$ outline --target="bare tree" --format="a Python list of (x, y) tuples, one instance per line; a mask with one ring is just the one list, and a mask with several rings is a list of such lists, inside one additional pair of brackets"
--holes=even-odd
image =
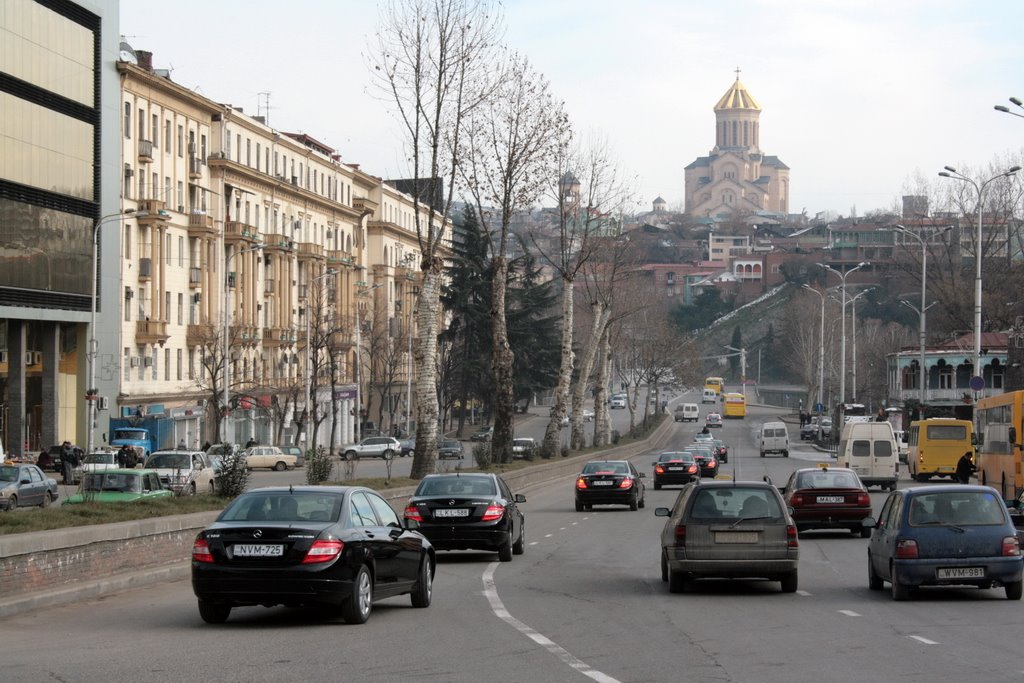
[(506, 313), (506, 292), (508, 284), (511, 223), (516, 213), (531, 206), (540, 196), (544, 186), (558, 171), (558, 160), (564, 157), (570, 134), (568, 119), (561, 102), (551, 94), (547, 80), (533, 69), (524, 57), (513, 53), (501, 72), (496, 86), (484, 105), (475, 109), (467, 120), (461, 153), (463, 182), (477, 209), (480, 222), (489, 238), (493, 277), (490, 316), (492, 339), (492, 365), (495, 382), (494, 432), (491, 441), (492, 456), (497, 463), (511, 461), (514, 405), (513, 354), (509, 343)]
[(403, 131), (410, 166), (415, 225), (423, 275), (416, 311), (418, 337), (415, 344), (417, 429), (415, 454), (410, 477), (419, 479), (434, 470), (437, 454), (439, 407), (437, 397), (437, 343), (441, 313), (440, 299), (444, 237), (452, 201), (464, 118), (488, 92), (477, 84), (487, 80), (491, 51), (499, 36), (499, 18), (491, 12), (491, 3), (484, 0), (393, 0), (383, 10), (370, 64), (381, 91), (392, 102)]

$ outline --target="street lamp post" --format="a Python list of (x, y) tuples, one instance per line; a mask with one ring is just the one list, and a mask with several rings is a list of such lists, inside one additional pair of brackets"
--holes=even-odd
[(938, 172), (940, 176), (964, 182), (973, 186), (978, 196), (977, 223), (977, 228), (975, 249), (976, 263), (976, 271), (974, 301), (974, 328), (973, 332), (974, 344), (973, 372), (979, 377), (983, 377), (981, 365), (981, 344), (982, 284), (982, 216), (984, 201), (984, 194), (989, 184), (1000, 178), (1013, 176), (1021, 167), (1015, 166), (984, 181), (980, 185), (972, 179), (960, 173), (954, 168), (950, 166), (945, 166), (943, 171)]
[[(817, 290), (812, 288), (808, 284), (803, 284), (804, 288), (816, 294), (821, 299), (821, 309), (819, 339), (818, 364), (818, 387), (817, 404), (824, 405), (823, 392), (824, 347), (825, 298), (825, 295)], [(821, 428), (821, 420), (818, 419), (819, 431)]]
[[(1024, 118), (1024, 114), (1012, 111), (1007, 107), (1003, 105), (995, 105), (994, 108), (997, 111), (1021, 118)], [(1018, 97), (1010, 97), (1009, 101), (1018, 107), (1024, 109), (1024, 103)]]
[(852, 273), (870, 264), (867, 262), (862, 262), (853, 268), (845, 272), (840, 271), (825, 264), (816, 264), (820, 267), (835, 274), (839, 277), (841, 282), (842, 302), (841, 347), (841, 358), (840, 397), (839, 403), (845, 403), (846, 363), (846, 318), (845, 314), (846, 308), (846, 279)]
[[(91, 309), (87, 358), (88, 370), (88, 385), (86, 393), (87, 409), (87, 454), (93, 452), (95, 443), (94, 434), (96, 418), (96, 403), (98, 399), (98, 392), (95, 386), (96, 380), (96, 358), (98, 354), (98, 341), (96, 337), (96, 321), (98, 305), (98, 238), (100, 229), (103, 224), (135, 214), (136, 209), (126, 209), (120, 212), (99, 217), (94, 223), (92, 232)], [(141, 216), (143, 212), (136, 214)]]
[(310, 421), (315, 419), (314, 407), (312, 398), (311, 361), (311, 356), (316, 351), (313, 345), (311, 335), (311, 299), (313, 295), (313, 288), (316, 283), (336, 273), (334, 269), (327, 269), (324, 273), (309, 280), (307, 288), (307, 301), (305, 313), (306, 342), (305, 365), (306, 382), (305, 387), (305, 407), (306, 417), (304, 424), (306, 443), (306, 449), (315, 448), (317, 444), (311, 444), (309, 440), (310, 430)]
[(856, 403), (857, 395), (857, 357), (856, 342), (857, 338), (856, 317), (856, 301), (862, 296), (873, 290), (875, 288), (868, 288), (858, 293), (850, 299), (851, 311), (851, 322), (853, 331), (852, 336), (852, 401)]
[[(223, 364), (224, 368), (223, 377), (224, 381), (222, 391), (223, 413), (222, 422), (224, 428), (222, 436), (223, 443), (234, 443), (228, 432), (230, 409), (230, 351), (228, 297), (229, 281), (229, 266), (233, 257), (242, 254), (262, 250), (264, 245), (259, 244), (225, 254), (225, 270), (222, 302), (223, 306)], [(236, 278), (236, 286), (240, 286), (239, 278)]]

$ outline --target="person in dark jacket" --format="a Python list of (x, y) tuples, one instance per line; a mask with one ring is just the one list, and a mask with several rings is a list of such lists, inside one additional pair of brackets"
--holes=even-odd
[(63, 473), (63, 483), (66, 485), (74, 485), (74, 469), (78, 464), (77, 459), (72, 446), (69, 441), (64, 441), (61, 450), (61, 457)]
[(956, 465), (956, 477), (959, 482), (963, 484), (968, 484), (971, 476), (976, 470), (972, 457), (972, 452), (968, 451), (963, 454)]

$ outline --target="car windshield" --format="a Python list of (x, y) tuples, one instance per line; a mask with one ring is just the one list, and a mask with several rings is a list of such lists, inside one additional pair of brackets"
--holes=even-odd
[(148, 440), (148, 432), (144, 430), (118, 430), (115, 434), (114, 438), (120, 440), (134, 440), (143, 441)]
[(714, 519), (738, 521), (752, 519), (783, 519), (783, 513), (776, 496), (767, 488), (748, 488), (739, 486), (709, 488), (698, 491), (690, 511), (690, 516), (695, 519)]
[(310, 491), (262, 491), (243, 494), (234, 500), (218, 517), (218, 522), (230, 522), (234, 521), (249, 522), (259, 521), (280, 522), (330, 522), (338, 520), (344, 499), (344, 494)]
[(414, 494), (416, 496), (447, 496), (460, 495), (491, 496), (496, 495), (494, 480), (489, 477), (474, 477), (456, 475), (448, 476), (428, 477), (421, 482)]
[(693, 462), (694, 460), (692, 453), (682, 452), (667, 452), (659, 454), (658, 461), (661, 462), (672, 461)]
[(102, 453), (100, 454), (91, 454), (86, 457), (84, 463), (87, 464), (115, 464), (115, 455), (112, 453), (108, 454)]
[(913, 495), (910, 507), (909, 522), (912, 526), (937, 525), (974, 525), (1003, 524), (1005, 519), (1001, 503), (992, 493), (981, 491), (965, 492), (954, 491)]
[(623, 462), (592, 462), (585, 465), (582, 472), (584, 474), (628, 474), (629, 470), (628, 465)]
[(133, 474), (120, 474), (100, 473), (86, 475), (83, 485), (84, 490), (88, 492), (118, 492), (141, 493), (141, 477)]
[(852, 472), (822, 471), (803, 472), (797, 477), (796, 487), (800, 489), (827, 488), (861, 488), (856, 475)]
[(185, 453), (155, 453), (146, 461), (145, 466), (149, 468), (182, 469), (191, 469), (191, 461), (189, 455)]
[(442, 443), (441, 448), (450, 449), (457, 449), (459, 446), (459, 442), (455, 440), (444, 440)]
[(9, 482), (14, 482), (18, 480), (19, 468), (10, 466), (0, 466), (0, 481)]

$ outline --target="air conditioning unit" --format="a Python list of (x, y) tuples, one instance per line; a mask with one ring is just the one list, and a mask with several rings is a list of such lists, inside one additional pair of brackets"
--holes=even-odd
[(139, 367), (140, 363), (140, 358), (136, 356), (134, 356), (130, 358), (130, 367), (134, 368)]
[(229, 272), (228, 277), (227, 286), (230, 288), (234, 288), (236, 285), (236, 272)]
[(124, 166), (124, 177), (129, 178), (133, 177), (134, 171), (130, 164), (126, 163)]
[(194, 303), (198, 304), (201, 300), (201, 293), (195, 293), (192, 298), (193, 298), (193, 303)]
[(35, 351), (30, 351), (26, 353), (26, 365), (32, 366), (33, 365), (38, 365), (42, 363), (42, 353)]
[(177, 210), (178, 213), (185, 213), (185, 209), (183, 205), (178, 205)]
[(98, 400), (98, 410), (108, 410), (109, 406), (108, 397), (101, 396)]
[(147, 356), (143, 358), (143, 363), (144, 367), (152, 367), (153, 363), (153, 358), (149, 356)]
[(198, 399), (196, 403), (199, 408), (205, 408), (207, 405), (207, 399), (203, 398), (204, 399)]
[(134, 293), (131, 287), (125, 287), (124, 298), (127, 300), (133, 299)]

